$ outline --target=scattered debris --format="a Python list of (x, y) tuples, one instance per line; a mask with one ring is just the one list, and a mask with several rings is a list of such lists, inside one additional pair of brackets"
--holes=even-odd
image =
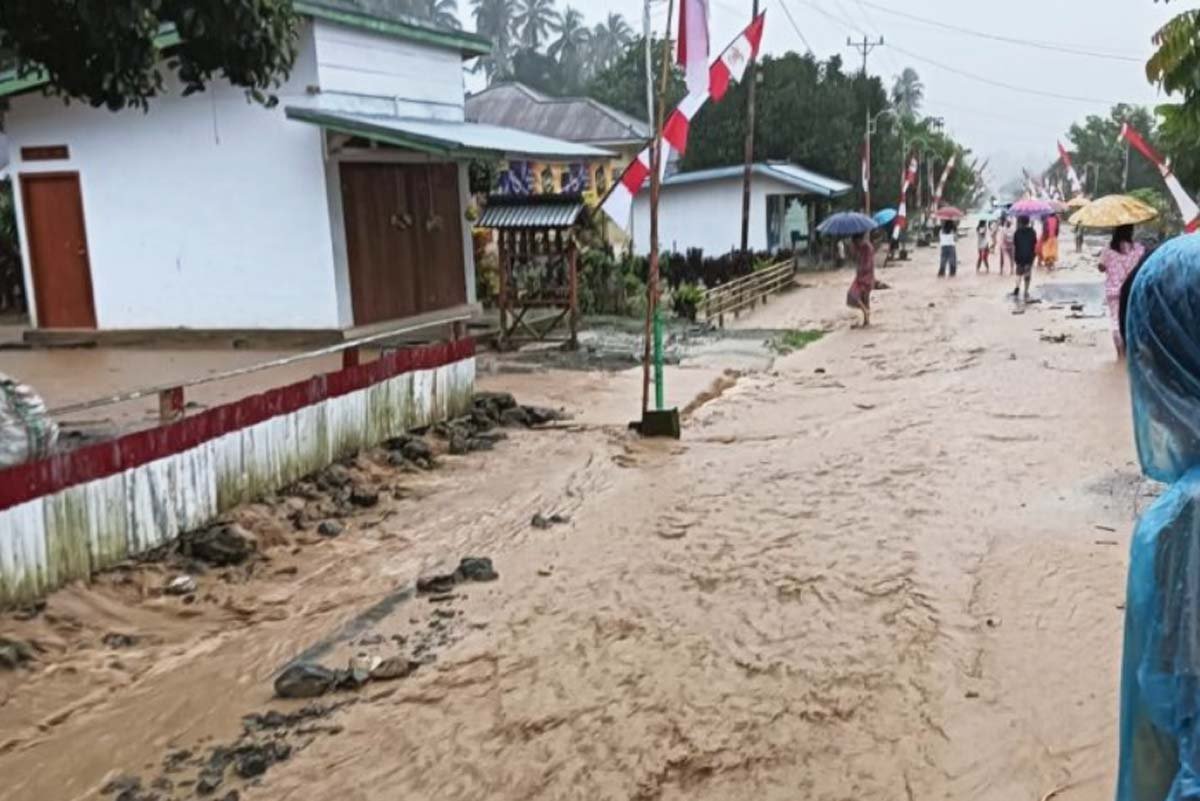
[(236, 523), (219, 523), (208, 528), (182, 534), (179, 540), (179, 553), (217, 567), (222, 567), (242, 564), (257, 553), (257, 542), (254, 536)]
[(1104, 546), (1118, 546), (1119, 542), (1112, 540), (1095, 540), (1093, 544)]
[(976, 691), (967, 691), (965, 694), (965, 698), (970, 699), (978, 699), (981, 695)]
[(195, 593), (197, 589), (197, 583), (194, 577), (186, 574), (182, 574), (171, 579), (166, 585), (164, 591), (166, 594), (176, 596), (186, 596)]
[(320, 536), (328, 538), (335, 538), (344, 533), (345, 528), (341, 523), (331, 520), (322, 522), (318, 527), (317, 531)]
[(545, 530), (557, 525), (569, 524), (572, 519), (568, 516), (557, 513), (547, 516), (540, 513), (536, 513), (531, 520), (531, 526), (538, 529)]
[(1097, 524), (1093, 527), (1099, 530), (1114, 533), (1118, 530), (1117, 529), (1109, 526)]
[(114, 649), (120, 649), (132, 647), (138, 643), (139, 639), (137, 636), (118, 632), (109, 632), (102, 637), (102, 643), (107, 647)]
[(1065, 333), (1058, 334), (1041, 334), (1040, 341), (1056, 344), (1062, 344), (1068, 342), (1070, 339), (1070, 335)]
[(0, 669), (13, 670), (34, 659), (33, 649), (28, 643), (0, 636)]
[(275, 679), (274, 686), (276, 695), (281, 698), (313, 698), (321, 696), (333, 689), (340, 682), (338, 673), (316, 664), (306, 663), (298, 663), (287, 668)]
[(461, 560), (458, 568), (455, 572), (447, 574), (435, 574), (419, 578), (417, 582), (417, 591), (419, 595), (444, 595), (450, 592), (456, 585), (466, 582), (490, 582), (498, 579), (499, 575), (495, 570), (491, 559), (479, 557), (466, 557)]
[(405, 657), (393, 657), (382, 661), (370, 671), (370, 679), (376, 681), (388, 681), (406, 678), (412, 675), (422, 664)]
[(27, 606), (19, 608), (13, 612), (12, 616), (15, 620), (22, 621), (28, 621), (33, 619), (43, 612), (46, 608), (47, 604), (47, 600), (41, 599)]
[(371, 508), (377, 506), (380, 500), (380, 495), (378, 491), (361, 488), (355, 488), (351, 493), (348, 500), (351, 504), (360, 508)]

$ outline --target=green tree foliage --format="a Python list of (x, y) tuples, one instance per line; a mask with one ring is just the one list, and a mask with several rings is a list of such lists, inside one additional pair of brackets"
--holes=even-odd
[(458, 0), (400, 0), (400, 8), (402, 12), (421, 20), (427, 21), (438, 27), (458, 30), (462, 27), (458, 15)]
[[(646, 101), (645, 38), (632, 39), (612, 65), (596, 74), (586, 88), (586, 94), (596, 100), (626, 113), (640, 120), (646, 120), (647, 112)], [(667, 94), (667, 107), (672, 107), (680, 102), (686, 94), (686, 87), (682, 72), (672, 66), (670, 70)], [(663, 57), (672, 58), (671, 52), (664, 42), (656, 39), (653, 45), (654, 60), (653, 67), (656, 95), (663, 65)]]
[(1194, 145), (1200, 137), (1200, 9), (1192, 9), (1177, 15), (1155, 34), (1154, 42), (1158, 49), (1146, 65), (1147, 78), (1169, 94), (1179, 98), (1180, 102), (1161, 105), (1156, 109), (1161, 119), (1160, 136), (1162, 147), (1173, 159), (1174, 168), (1182, 183), (1192, 191), (1200, 191), (1200, 154)]
[[(1107, 116), (1091, 115), (1081, 122), (1072, 125), (1068, 133), (1073, 163), (1088, 194), (1094, 192), (1096, 197), (1122, 192), (1125, 162), (1125, 146), (1119, 135), (1122, 124), (1127, 121), (1143, 135), (1151, 145), (1159, 147), (1160, 143), (1154, 115), (1146, 108), (1120, 104), (1112, 108)], [(1128, 190), (1161, 187), (1162, 180), (1155, 166), (1135, 151), (1130, 154), (1129, 165)], [(1057, 159), (1048, 172), (1057, 180), (1063, 180), (1065, 171)]]
[(910, 67), (904, 69), (894, 83), (891, 96), (892, 102), (899, 113), (906, 118), (915, 118), (920, 111), (924, 100), (925, 88), (916, 70)]
[(513, 0), (471, 0), (472, 12), (477, 33), (490, 39), (493, 46), (491, 54), (479, 59), (475, 68), (484, 71), (490, 83), (497, 80), (505, 79), (511, 74), (515, 43), (514, 27), (515, 7)]
[[(295, 36), (297, 19), (289, 0), (5, 0), (0, 3), (0, 50), (10, 51), (23, 74), (45, 69), (50, 78), (50, 92), (116, 110), (129, 106), (147, 108), (149, 99), (164, 91), (164, 71), (173, 72), (183, 85), (185, 95), (200, 91), (213, 79), (222, 76), (261, 102), (270, 102), (266, 96), (288, 74), (296, 54)], [(173, 26), (182, 41), (171, 48), (169, 59), (164, 64), (155, 43), (156, 36)]]
[(561, 16), (555, 8), (554, 0), (516, 0), (516, 12), (514, 16), (514, 24), (518, 39), (523, 48), (535, 51), (539, 51), (543, 44), (549, 41), (551, 34), (559, 30), (561, 23)]

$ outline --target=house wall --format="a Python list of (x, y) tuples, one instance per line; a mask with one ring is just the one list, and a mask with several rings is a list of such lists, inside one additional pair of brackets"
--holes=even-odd
[[(201, 94), (182, 98), (179, 85), (169, 84), (148, 110), (112, 112), (33, 93), (12, 98), (5, 119), (15, 174), (63, 171), (79, 172), (98, 327), (105, 329), (176, 327), (248, 329), (337, 327), (339, 321), (320, 129), (286, 120), (282, 106), (302, 101), (317, 78), (317, 60), (309, 29), (301, 32), (299, 57), (287, 83), (278, 90), (280, 106), (272, 110), (248, 101), (243, 91), (219, 82)], [(23, 145), (68, 145), (71, 157), (64, 161), (24, 162), (19, 155)], [(36, 294), (29, 272), (28, 242), (22, 242), (27, 287)], [(18, 223), (24, 235), (24, 212), (17, 192)]]
[[(741, 177), (664, 188), (659, 205), (660, 247), (673, 251), (702, 248), (707, 256), (716, 256), (740, 248), (743, 187)], [(795, 191), (782, 183), (755, 175), (752, 185), (749, 246), (755, 250), (765, 250), (767, 246), (766, 214), (767, 194)], [(650, 249), (649, 222), (649, 191), (644, 191), (635, 199), (633, 217), (633, 237), (635, 252), (642, 255), (648, 254)]]
[(319, 19), (313, 22), (313, 37), (320, 94), (316, 104), (322, 108), (356, 112), (460, 121), (464, 119), (465, 89), (463, 63), (459, 53), (449, 49), (389, 38), (366, 31)]

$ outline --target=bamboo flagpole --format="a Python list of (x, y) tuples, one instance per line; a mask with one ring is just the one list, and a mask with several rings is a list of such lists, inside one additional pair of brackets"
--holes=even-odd
[[(674, 15), (675, 0), (668, 0), (668, 9), (661, 78), (656, 106), (655, 133), (651, 151), (650, 238), (649, 268), (643, 366), (643, 383), (642, 406), (643, 417), (649, 409), (652, 360), (654, 364), (657, 406), (661, 409), (663, 404), (663, 395), (661, 355), (661, 320), (658, 315), (659, 289), (659, 206), (662, 176), (661, 161), (666, 98), (672, 60), (670, 56), (672, 19)], [(653, 347), (657, 339), (658, 347)]]

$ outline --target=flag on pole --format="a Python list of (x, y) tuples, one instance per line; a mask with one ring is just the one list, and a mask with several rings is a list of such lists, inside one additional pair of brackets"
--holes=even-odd
[(957, 157), (957, 153), (952, 155), (945, 166), (940, 178), (935, 192), (933, 205), (935, 211), (939, 208), (941, 203), (948, 180), (956, 164)]
[[(718, 102), (724, 97), (730, 84), (742, 78), (750, 61), (757, 57), (763, 34), (765, 14), (760, 14), (720, 55), (709, 67), (709, 79), (703, 91), (689, 93), (676, 109), (668, 116), (663, 132), (662, 169), (670, 160), (668, 147), (681, 155), (686, 152), (691, 120), (709, 99)], [(630, 226), (634, 198), (643, 187), (651, 172), (651, 147), (646, 148), (632, 161), (600, 206), (610, 218), (628, 233)]]
[(1168, 188), (1180, 211), (1187, 233), (1193, 233), (1200, 229), (1200, 207), (1182, 186), (1171, 167), (1169, 159), (1165, 159), (1145, 141), (1141, 135), (1127, 123), (1123, 123), (1120, 136), (1157, 166)]
[(898, 213), (893, 225), (892, 236), (893, 240), (899, 240), (901, 233), (907, 222), (907, 195), (910, 187), (917, 179), (918, 163), (915, 151), (911, 156), (907, 169), (903, 177), (901, 194), (898, 206)]
[(1069, 153), (1060, 141), (1057, 144), (1060, 156), (1070, 182), (1071, 191), (1074, 196), (1078, 196), (1083, 194), (1083, 188), (1079, 178), (1073, 166)]
[(710, 46), (709, 31), (709, 0), (682, 0), (680, 5), (678, 47), (678, 63), (684, 67), (688, 93), (707, 93), (710, 78), (709, 73)]

